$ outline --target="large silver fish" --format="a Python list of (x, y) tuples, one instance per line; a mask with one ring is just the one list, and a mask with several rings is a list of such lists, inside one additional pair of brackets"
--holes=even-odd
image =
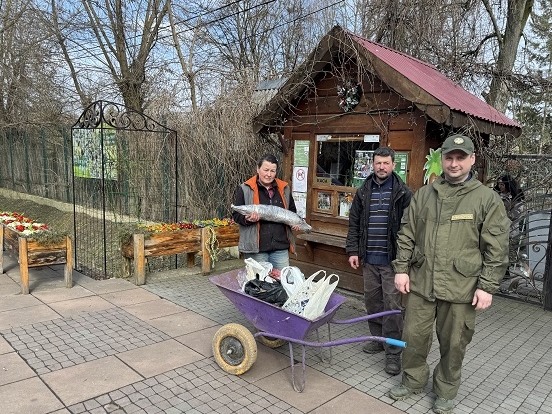
[(232, 210), (247, 216), (256, 211), (262, 221), (263, 220), (277, 222), (286, 224), (290, 226), (299, 226), (299, 230), (309, 233), (313, 228), (308, 224), (297, 214), (289, 210), (273, 205), (256, 204), (252, 205), (249, 205), (231, 205)]

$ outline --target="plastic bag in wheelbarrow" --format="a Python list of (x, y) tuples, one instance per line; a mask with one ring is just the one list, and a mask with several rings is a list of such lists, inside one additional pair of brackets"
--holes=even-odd
[(244, 292), (249, 295), (257, 298), (265, 302), (273, 304), (280, 307), (288, 300), (288, 296), (285, 290), (279, 281), (275, 281), (272, 283), (257, 279), (252, 279), (247, 282), (244, 287)]
[[(311, 320), (314, 320), (324, 313), (327, 304), (331, 296), (339, 281), (339, 276), (334, 274), (327, 276), (325, 270), (319, 270), (302, 283), (300, 287), (295, 291), (283, 305), (283, 309)], [(314, 280), (320, 275), (322, 275), (318, 280)]]

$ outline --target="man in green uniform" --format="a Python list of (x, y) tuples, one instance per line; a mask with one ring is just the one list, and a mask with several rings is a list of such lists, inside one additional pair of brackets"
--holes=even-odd
[(508, 233), (510, 225), (504, 206), (496, 192), (485, 186), (473, 176), (471, 169), (475, 162), (474, 145), (468, 137), (456, 134), (447, 138), (441, 148), (443, 173), (441, 177), (416, 192), (403, 218), (398, 237), (397, 257), (392, 263), (395, 273), (395, 287), (406, 296), (405, 319), (402, 339), (408, 344), (403, 353), (402, 366), (403, 370), (402, 383), (390, 390), (389, 395), (393, 400), (404, 400), (413, 394), (422, 392), (428, 381), (430, 372), (427, 360), (433, 337), (433, 325), (435, 321), (441, 357), (433, 372), (433, 390), (437, 396), (433, 408), (434, 413), (447, 414), (452, 412), (460, 383), (462, 364), (466, 348), (474, 334), (476, 311), (488, 308), (508, 265)]

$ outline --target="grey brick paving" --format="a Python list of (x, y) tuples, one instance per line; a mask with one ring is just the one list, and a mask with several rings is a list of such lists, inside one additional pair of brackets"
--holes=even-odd
[[(538, 306), (496, 296), (492, 307), (478, 315), (475, 336), (468, 349), (464, 364), (462, 385), (457, 399), (454, 413), (529, 412), (552, 412), (552, 354), (552, 331), (549, 327), (552, 323), (552, 315)], [(430, 380), (426, 392), (401, 402), (394, 402), (386, 396), (388, 390), (399, 383), (400, 376), (391, 377), (383, 371), (384, 365), (384, 353), (372, 355), (363, 354), (360, 343), (333, 347), (331, 363), (320, 362), (316, 355), (317, 350), (307, 347), (307, 365), (354, 387), (358, 390), (409, 413), (430, 413), (434, 397)], [(149, 282), (145, 289), (222, 324), (236, 322), (253, 329), (251, 323), (219, 292), (217, 287), (202, 275), (191, 275), (183, 279), (176, 278)], [(332, 325), (332, 339), (364, 336), (368, 334), (367, 324)], [(337, 318), (346, 319), (358, 316), (364, 312), (362, 302), (355, 298), (349, 298), (337, 313)], [(438, 345), (435, 338), (428, 360), (431, 370), (435, 367), (439, 357)], [(300, 347), (294, 345), (294, 358), (300, 358)], [(288, 346), (277, 350), (289, 356)], [(322, 341), (327, 338), (321, 329)]]
[[(251, 413), (270, 412), (300, 414), (299, 410), (280, 400), (261, 389), (236, 376), (228, 376), (224, 374), (212, 359), (205, 359), (133, 384), (112, 392), (87, 401), (70, 406), (68, 410), (72, 413), (94, 412), (97, 408), (102, 413), (206, 413)], [(194, 383), (202, 383), (198, 388)], [(277, 407), (276, 411), (271, 411), (272, 407)]]
[(160, 331), (123, 310), (118, 308), (112, 308), (103, 311), (93, 312), (78, 317), (58, 319), (2, 331), (0, 334), (38, 374), (44, 374), (84, 362), (93, 360), (170, 339), (168, 335)]
[[(475, 336), (468, 349), (464, 365), (463, 379), (454, 414), (491, 413), (552, 413), (552, 328), (552, 312), (545, 312), (538, 306), (495, 296), (493, 307), (478, 316)], [(119, 414), (142, 413), (302, 413), (295, 408), (239, 377), (225, 374), (211, 358), (206, 358), (66, 408), (72, 413), (110, 413)], [(170, 339), (166, 334), (118, 307), (73, 318), (64, 318), (1, 331), (0, 334), (39, 375), (73, 365)], [(361, 351), (362, 344), (351, 344), (331, 348), (332, 361), (320, 362), (319, 349), (307, 348), (307, 365), (351, 386), (363, 393), (411, 414), (430, 414), (434, 396), (430, 382), (425, 392), (402, 402), (394, 402), (386, 396), (388, 390), (399, 383), (401, 376), (391, 377), (384, 372), (384, 354), (367, 355)], [(145, 289), (221, 324), (237, 322), (253, 330), (252, 326), (205, 276), (187, 274), (185, 278), (149, 279)], [(367, 323), (332, 326), (332, 339), (356, 337), (368, 335)], [(336, 318), (347, 319), (364, 314), (362, 301), (352, 296), (339, 310)], [(434, 367), (439, 357), (438, 347), (435, 341), (428, 359), (430, 368)], [(293, 345), (295, 360), (300, 358), (301, 347)], [(321, 341), (327, 341), (327, 330), (321, 330)], [(285, 346), (277, 351), (289, 356), (289, 348)], [(323, 355), (328, 356), (330, 350), (326, 348)], [(317, 340), (312, 334), (308, 340)]]

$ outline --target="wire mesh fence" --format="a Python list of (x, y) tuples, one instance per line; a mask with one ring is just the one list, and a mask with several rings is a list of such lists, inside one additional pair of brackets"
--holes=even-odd
[(70, 150), (71, 146), (69, 128), (62, 127), (58, 129), (36, 129), (28, 128), (24, 130), (9, 129), (0, 131), (1, 160), (0, 165), (0, 187), (24, 193), (33, 194), (66, 202), (71, 202), (71, 165)]

